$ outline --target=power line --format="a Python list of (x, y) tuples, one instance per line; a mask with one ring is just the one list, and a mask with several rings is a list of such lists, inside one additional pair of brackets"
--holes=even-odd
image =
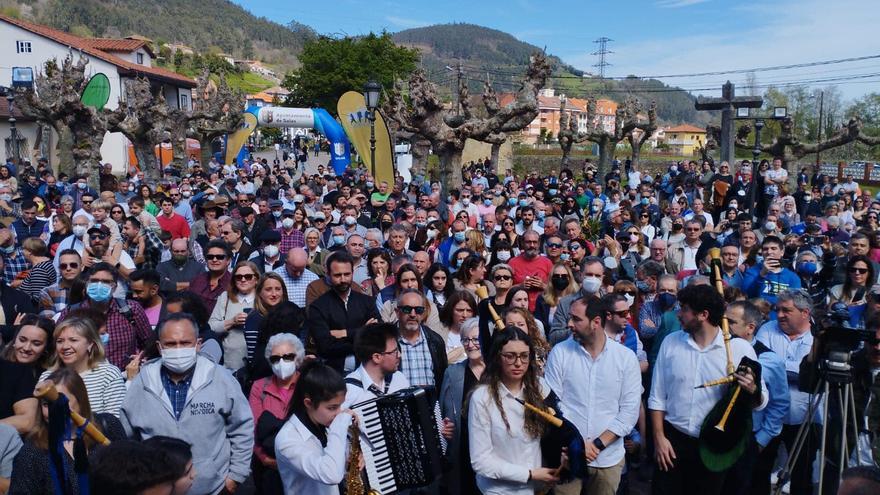
[(596, 40), (593, 42), (599, 45), (599, 49), (591, 55), (599, 55), (599, 62), (592, 65), (599, 69), (600, 78), (605, 79), (605, 71), (606, 67), (611, 65), (613, 65), (606, 61), (606, 55), (613, 53), (613, 52), (607, 49), (607, 44), (613, 40), (604, 36)]

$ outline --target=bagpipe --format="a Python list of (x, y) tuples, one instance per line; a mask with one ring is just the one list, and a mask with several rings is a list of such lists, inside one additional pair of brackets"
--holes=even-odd
[[(727, 363), (727, 376), (704, 383), (696, 388), (703, 388), (715, 386), (727, 386), (725, 393), (706, 416), (701, 427), (698, 444), (700, 457), (706, 468), (714, 472), (722, 472), (733, 466), (746, 450), (752, 433), (752, 412), (753, 406), (752, 397), (744, 395), (734, 373), (738, 371), (751, 370), (760, 391), (761, 369), (760, 363), (744, 356), (738, 366), (734, 369), (730, 344), (731, 337), (727, 315), (723, 315), (721, 325), (721, 329), (724, 340)], [(723, 298), (723, 289), (720, 248), (710, 248), (712, 283)]]

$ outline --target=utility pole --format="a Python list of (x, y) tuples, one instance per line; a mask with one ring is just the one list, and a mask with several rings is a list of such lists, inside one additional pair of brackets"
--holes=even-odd
[[(822, 124), (823, 120), (824, 100), (824, 90), (820, 92), (819, 111), (819, 116), (817, 128), (817, 145), (821, 142), (822, 136)], [(820, 152), (817, 146), (816, 159), (815, 163), (817, 171), (820, 166)]]
[(605, 67), (612, 65), (606, 59), (606, 55), (615, 53), (607, 49), (607, 44), (613, 40), (604, 36), (594, 41), (599, 46), (598, 50), (591, 54), (599, 56), (599, 62), (593, 65), (593, 67), (598, 67), (599, 71), (599, 75), (601, 79), (605, 79)]

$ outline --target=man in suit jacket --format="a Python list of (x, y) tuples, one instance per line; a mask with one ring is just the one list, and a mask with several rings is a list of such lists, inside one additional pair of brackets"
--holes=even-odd
[(326, 360), (328, 364), (344, 374), (353, 371), (356, 367), (353, 352), (353, 341), (358, 331), (365, 325), (378, 322), (379, 315), (374, 299), (351, 289), (354, 261), (345, 250), (332, 253), (327, 261), (327, 283), (331, 286), (331, 290), (316, 299), (308, 309), (306, 328), (307, 336), (306, 341), (308, 345), (314, 344), (318, 356)]

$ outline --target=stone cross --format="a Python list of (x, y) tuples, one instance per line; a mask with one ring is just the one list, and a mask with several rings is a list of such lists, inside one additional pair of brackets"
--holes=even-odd
[(734, 149), (735, 131), (734, 122), (737, 108), (761, 108), (763, 104), (762, 96), (735, 96), (735, 86), (728, 80), (722, 87), (722, 98), (712, 98), (698, 97), (695, 104), (696, 110), (722, 110), (721, 125), (721, 137), (720, 144), (721, 160), (726, 161), (732, 165), (734, 161)]

